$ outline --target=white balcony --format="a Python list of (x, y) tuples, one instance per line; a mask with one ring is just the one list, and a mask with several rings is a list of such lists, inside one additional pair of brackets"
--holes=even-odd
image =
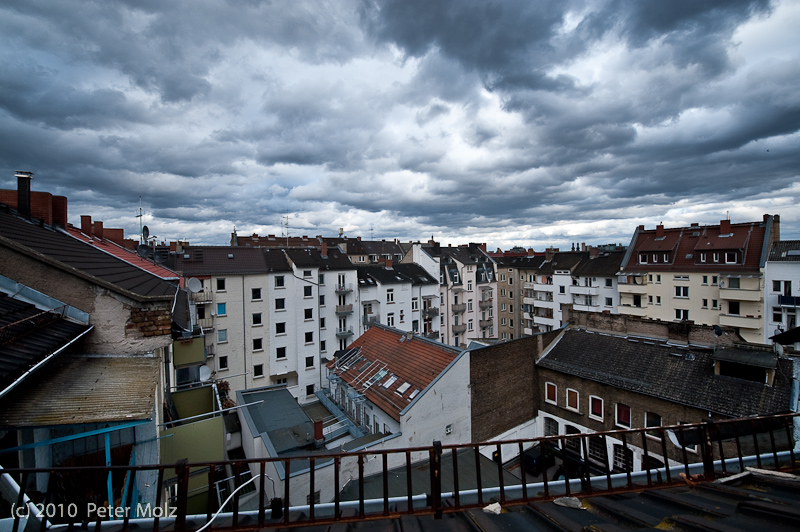
[(760, 302), (763, 298), (763, 293), (761, 290), (743, 289), (720, 288), (719, 293), (720, 299), (737, 301)]
[(595, 296), (599, 294), (599, 287), (593, 286), (572, 286), (570, 290), (572, 294), (577, 295), (586, 295)]
[(750, 329), (760, 329), (763, 325), (763, 321), (761, 316), (750, 315), (748, 316), (720, 314), (720, 325)]

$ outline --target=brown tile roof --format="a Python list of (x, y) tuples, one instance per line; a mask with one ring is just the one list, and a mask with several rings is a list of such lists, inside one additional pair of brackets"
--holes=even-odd
[(185, 276), (222, 275), (237, 275), (288, 271), (292, 271), (283, 250), (257, 247), (213, 246), (191, 246), (178, 253), (169, 255), (170, 267), (180, 272)]
[[(435, 380), (460, 354), (460, 350), (440, 343), (427, 340), (418, 336), (408, 337), (407, 333), (379, 325), (374, 325), (351, 344), (346, 352), (350, 354), (337, 353), (337, 358), (328, 365), (344, 382), (365, 395), (367, 399), (398, 421), (401, 413), (412, 401), (412, 395), (416, 396)], [(396, 378), (387, 389), (384, 385), (396, 376)], [(377, 381), (371, 382), (374, 376), (381, 376)], [(404, 386), (403, 393), (398, 393), (400, 388)]]
[(311, 267), (318, 268), (322, 270), (354, 270), (355, 266), (351, 263), (348, 257), (337, 248), (333, 247), (328, 247), (327, 254), (323, 257), (320, 249), (310, 248), (289, 248), (284, 250), (289, 259), (298, 267)]
[[(639, 229), (631, 246), (627, 263), (623, 262), (622, 268), (628, 272), (675, 271), (741, 272), (759, 270), (764, 250), (765, 239), (769, 237), (766, 230), (767, 224), (763, 221), (742, 223), (730, 223), (730, 230), (722, 234), (720, 225), (673, 228), (659, 228), (652, 230)], [(727, 251), (735, 251), (743, 254), (744, 260), (734, 264), (724, 263), (724, 257), (718, 262), (713, 262), (711, 257), (714, 252), (723, 253)], [(649, 261), (645, 264), (639, 264), (639, 256), (641, 252), (651, 253), (658, 252), (659, 262)], [(700, 252), (707, 253), (706, 262), (700, 262)], [(669, 262), (662, 262), (664, 252), (669, 253)]]

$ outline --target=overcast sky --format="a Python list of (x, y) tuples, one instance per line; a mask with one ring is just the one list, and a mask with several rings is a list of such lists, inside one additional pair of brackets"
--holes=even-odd
[(192, 243), (227, 244), (234, 226), (240, 234), (281, 234), (286, 215), (291, 236), (333, 235), (341, 226), (348, 236), (426, 240), (432, 236), (445, 243), (486, 242), (490, 248), (568, 246), (572, 242), (627, 244), (636, 226), (713, 224), (729, 215), (733, 222), (760, 220), (764, 213), (780, 214), (782, 239), (800, 239), (800, 1), (508, 1), (464, 0), (328, 1), (102, 1), (4, 0), (0, 6), (0, 188), (15, 188), (14, 170), (34, 171), (33, 189), (68, 196), (71, 223), (83, 213), (134, 236), (139, 232), (139, 197), (151, 232), (160, 239), (189, 239)]

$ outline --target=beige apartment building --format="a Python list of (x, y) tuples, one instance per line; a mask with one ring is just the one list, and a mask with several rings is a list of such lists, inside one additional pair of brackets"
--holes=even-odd
[(619, 313), (666, 321), (691, 321), (698, 324), (736, 327), (742, 337), (750, 342), (761, 343), (764, 337), (764, 268), (771, 245), (780, 239), (778, 215), (765, 215), (761, 221), (735, 224), (723, 219), (719, 225), (703, 226), (696, 224), (680, 228), (665, 228), (662, 224), (650, 231), (639, 225), (634, 234), (626, 255), (621, 264), (618, 285), (620, 296)]

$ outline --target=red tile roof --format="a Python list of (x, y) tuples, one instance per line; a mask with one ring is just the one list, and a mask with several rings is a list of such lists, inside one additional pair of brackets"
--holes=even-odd
[(143, 258), (133, 251), (123, 247), (108, 239), (95, 236), (91, 237), (87, 236), (79, 229), (73, 226), (68, 226), (66, 229), (69, 235), (104, 252), (152, 274), (162, 279), (169, 280), (177, 280), (181, 278), (179, 274), (152, 261)]
[[(705, 226), (694, 226), (679, 228), (658, 228), (654, 230), (644, 230), (640, 229), (631, 247), (632, 251), (623, 269), (629, 272), (670, 271), (685, 272), (691, 271), (730, 272), (759, 271), (765, 242), (769, 237), (765, 221), (732, 224), (728, 222), (731, 230), (721, 234), (721, 225)], [(646, 263), (639, 263), (640, 253), (656, 253), (658, 263), (651, 259)], [(737, 263), (725, 263), (724, 251), (737, 251)], [(714, 252), (721, 254), (718, 262), (713, 261)], [(705, 262), (701, 262), (700, 253), (707, 253)], [(663, 262), (663, 253), (668, 253), (668, 262)]]
[[(410, 403), (413, 395), (420, 393), (440, 375), (457, 358), (461, 351), (452, 347), (416, 336), (408, 337), (407, 333), (383, 326), (377, 325), (372, 327), (352, 343), (346, 354), (329, 363), (328, 367), (341, 377), (343, 381), (366, 396), (367, 399), (398, 421), (401, 413)], [(392, 382), (389, 387), (384, 387), (388, 382)], [(403, 393), (398, 392), (404, 386)]]

